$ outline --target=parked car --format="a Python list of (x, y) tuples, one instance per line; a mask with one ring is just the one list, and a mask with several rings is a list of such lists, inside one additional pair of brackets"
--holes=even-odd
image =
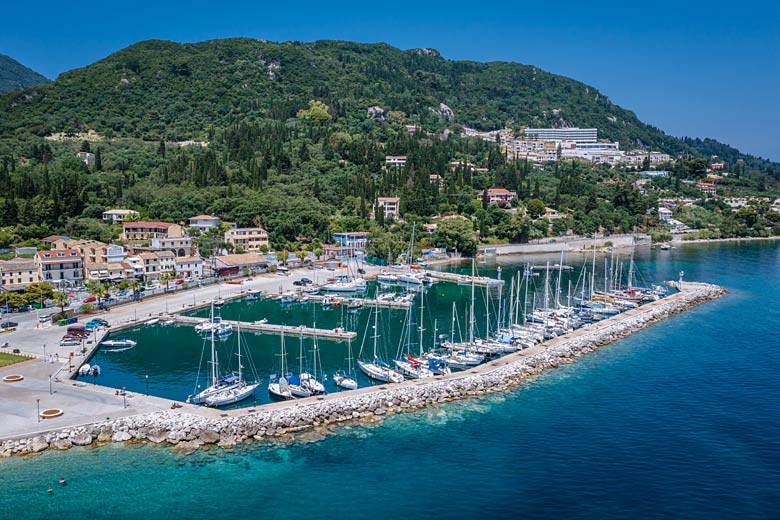
[(94, 296), (89, 296), (82, 301), (85, 303), (91, 303), (96, 301), (98, 299)]
[(0, 306), (0, 314), (13, 312), (13, 308), (9, 306)]
[(175, 281), (175, 285), (180, 285), (184, 283), (184, 280), (182, 279), (178, 279)]
[(18, 323), (10, 321), (7, 321), (0, 323), (0, 329), (2, 329), (13, 328), (18, 327)]
[(313, 283), (312, 280), (309, 279), (304, 277), (300, 281), (305, 285), (309, 285)]
[(293, 282), (294, 287), (295, 286), (302, 286), (307, 285), (301, 280), (297, 280)]

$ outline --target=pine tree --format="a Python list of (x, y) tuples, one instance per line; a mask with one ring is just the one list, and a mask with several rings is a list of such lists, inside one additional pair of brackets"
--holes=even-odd
[(95, 155), (94, 170), (97, 171), (101, 171), (103, 167), (102, 164), (102, 159), (101, 148), (97, 148)]

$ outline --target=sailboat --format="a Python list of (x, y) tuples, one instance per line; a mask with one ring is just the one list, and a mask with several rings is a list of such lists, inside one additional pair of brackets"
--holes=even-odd
[[(299, 398), (304, 398), (325, 393), (324, 385), (318, 381), (315, 376), (308, 372), (308, 367), (305, 363), (306, 358), (305, 353), (304, 339), (301, 332), (300, 338), (299, 367), (299, 373), (298, 377), (292, 376), (287, 379), (290, 386), (290, 390), (293, 396)], [(315, 374), (316, 372), (316, 359), (315, 361)], [(316, 345), (315, 347), (315, 355), (316, 353)]]
[(361, 371), (368, 377), (377, 381), (397, 383), (403, 381), (404, 377), (393, 369), (377, 355), (378, 323), (378, 306), (375, 306), (375, 316), (373, 328), (374, 329), (373, 340), (373, 357), (371, 361), (358, 360), (358, 365)]
[[(407, 342), (406, 357), (403, 359), (398, 359), (394, 361), (395, 366), (401, 374), (412, 379), (421, 379), (433, 377), (434, 373), (426, 365), (423, 361), (413, 358), (410, 353), (411, 331), (411, 306), (407, 315)], [(423, 355), (424, 318), (424, 294), (421, 292), (420, 323), (419, 329), (420, 335), (420, 356)]]
[(285, 365), (285, 357), (286, 359), (284, 336), (284, 332), (282, 329), (281, 334), (281, 376), (274, 382), (269, 382), (268, 390), (271, 397), (275, 399), (284, 400), (289, 400), (294, 398), (287, 379), (286, 380)]
[(261, 383), (257, 378), (253, 383), (249, 384), (244, 380), (242, 371), (243, 367), (241, 357), (241, 336), (239, 327), (237, 332), (238, 350), (238, 379), (236, 383), (229, 387), (207, 396), (204, 401), (206, 405), (215, 407), (229, 405), (243, 400), (252, 396)]
[[(215, 330), (212, 326), (211, 331), (211, 385), (206, 388), (197, 394), (188, 396), (187, 403), (198, 404), (206, 402), (206, 399), (221, 392), (239, 384), (240, 378), (234, 372), (220, 377), (218, 367), (218, 359), (215, 347)], [(212, 304), (211, 312), (213, 321), (214, 308)]]
[(358, 384), (355, 378), (352, 362), (352, 358), (351, 339), (348, 339), (347, 362), (348, 367), (346, 372), (342, 370), (338, 371), (333, 377), (336, 385), (344, 389), (353, 390), (358, 388)]

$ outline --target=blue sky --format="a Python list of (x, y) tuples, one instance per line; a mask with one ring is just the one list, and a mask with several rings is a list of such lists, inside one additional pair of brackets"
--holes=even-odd
[(86, 0), (73, 4), (44, 0), (33, 4), (17, 3), (3, 6), (0, 27), (0, 50), (52, 79), (62, 71), (86, 65), (139, 40), (155, 38), (189, 42), (215, 38), (242, 36), (284, 40), (344, 39), (365, 42), (385, 42), (402, 48), (434, 47), (449, 59), (517, 61), (580, 80), (598, 88), (617, 104), (636, 112), (641, 119), (675, 136), (712, 137), (754, 154), (780, 161), (780, 139), (776, 130), (780, 117), (780, 5), (750, 0), (739, 2), (659, 0), (638, 5), (633, 2), (593, 2), (561, 0), (554, 2), (339, 2), (201, 2), (97, 2)]

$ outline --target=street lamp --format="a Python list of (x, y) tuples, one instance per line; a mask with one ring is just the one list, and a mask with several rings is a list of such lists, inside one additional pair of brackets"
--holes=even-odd
[(47, 361), (46, 354), (46, 345), (44, 342), (43, 347), (43, 353), (45, 363)]
[(40, 422), (40, 398), (36, 399), (37, 407), (37, 422)]

